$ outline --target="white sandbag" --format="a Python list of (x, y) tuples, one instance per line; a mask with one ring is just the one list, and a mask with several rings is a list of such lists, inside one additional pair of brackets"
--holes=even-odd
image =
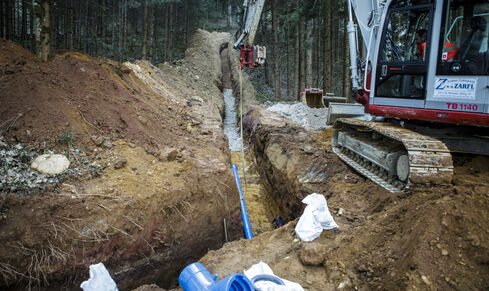
[(254, 265), (247, 270), (244, 271), (244, 273), (248, 278), (251, 282), (256, 276), (263, 275), (270, 275), (275, 277), (282, 281), (286, 285), (279, 285), (269, 281), (261, 281), (256, 283), (255, 286), (257, 289), (257, 291), (304, 291), (304, 289), (297, 283), (289, 281), (274, 275), (273, 271), (267, 264), (263, 262), (258, 262), (260, 263)]
[(314, 193), (309, 195), (302, 200), (303, 203), (307, 204), (303, 214), (299, 220), (296, 226), (295, 231), (298, 237), (303, 241), (312, 241), (318, 237), (319, 237), (323, 230), (338, 228), (338, 226), (335, 222), (329, 211), (326, 200), (324, 196), (316, 193)]
[(90, 266), (90, 279), (82, 283), (80, 287), (85, 291), (118, 291), (116, 284), (110, 275), (103, 263), (98, 264)]

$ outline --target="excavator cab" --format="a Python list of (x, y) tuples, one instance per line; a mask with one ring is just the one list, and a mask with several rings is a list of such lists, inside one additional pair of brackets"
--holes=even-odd
[(437, 71), (443, 74), (450, 75), (487, 75), (489, 70), (488, 55), (489, 17), (489, 2), (480, 1), (480, 4), (472, 0), (470, 5), (466, 3), (468, 1), (450, 1), (447, 11), (443, 20), (443, 38), (440, 42), (441, 58), (438, 62), (438, 66)]
[[(433, 4), (424, 4), (409, 6), (394, 6), (389, 10), (384, 28), (384, 32), (381, 42), (381, 47), (379, 51), (379, 59), (377, 67), (375, 96), (386, 98), (401, 98), (411, 100), (424, 100), (426, 93), (426, 75), (428, 71), (429, 59), (429, 53), (432, 43), (431, 39), (433, 8)], [(419, 1), (421, 3), (428, 1)]]
[[(385, 18), (378, 24), (380, 28), (377, 35), (378, 42), (372, 49), (374, 57), (370, 60), (374, 67), (371, 85), (374, 89), (370, 93), (367, 111), (373, 115), (403, 119), (415, 119), (434, 122), (489, 126), (489, 56), (488, 52), (489, 20), (489, 0), (393, 0), (386, 1)], [(472, 113), (486, 114), (478, 117)]]

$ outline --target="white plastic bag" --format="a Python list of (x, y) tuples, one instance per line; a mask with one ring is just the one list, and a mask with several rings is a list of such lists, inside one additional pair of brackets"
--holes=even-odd
[(90, 266), (90, 279), (82, 283), (80, 287), (85, 291), (118, 291), (116, 284), (110, 275), (103, 263), (98, 264)]
[(303, 241), (312, 241), (318, 237), (319, 237), (323, 230), (324, 229), (331, 229), (338, 228), (338, 226), (335, 222), (329, 211), (326, 200), (324, 196), (316, 193), (314, 193), (309, 195), (302, 200), (303, 203), (307, 204), (303, 214), (299, 220), (296, 226), (295, 231), (298, 237)]
[(258, 291), (304, 291), (304, 289), (297, 283), (289, 281), (279, 277), (275, 276), (271, 268), (267, 264), (263, 262), (258, 262), (260, 263), (254, 265), (247, 270), (244, 271), (244, 273), (248, 278), (251, 282), (255, 276), (260, 275), (270, 275), (280, 279), (284, 282), (285, 286), (276, 284), (272, 282), (260, 281), (255, 284)]

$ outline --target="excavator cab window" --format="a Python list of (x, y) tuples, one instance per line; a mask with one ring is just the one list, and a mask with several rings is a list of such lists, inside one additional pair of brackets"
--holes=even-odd
[(439, 47), (437, 75), (489, 75), (489, 54), (488, 50), (489, 44), (489, 1), (476, 0), (472, 1), (460, 0), (447, 0), (445, 3), (442, 27), (441, 30), (443, 37), (440, 41)]
[(378, 64), (376, 78), (376, 88), (375, 95), (378, 97), (399, 98), (416, 99), (424, 99), (426, 95), (426, 77), (428, 62), (432, 21), (433, 5), (424, 3), (429, 1), (411, 1), (413, 5), (390, 7), (387, 16), (384, 27)]

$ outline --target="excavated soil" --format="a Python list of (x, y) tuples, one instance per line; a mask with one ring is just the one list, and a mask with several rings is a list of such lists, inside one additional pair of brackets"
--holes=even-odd
[[(88, 266), (101, 261), (105, 263), (121, 290), (128, 290), (149, 282), (136, 290), (162, 290), (176, 287), (176, 278), (185, 265), (198, 260), (221, 278), (248, 268), (261, 261), (266, 262), (278, 276), (299, 283), (307, 290), (487, 290), (489, 284), (489, 157), (454, 155), (455, 175), (452, 185), (414, 188), (404, 193), (391, 194), (358, 174), (339, 160), (331, 150), (331, 130), (311, 132), (276, 114), (256, 107), (255, 92), (246, 75), (240, 76), (237, 63), (221, 64), (238, 58), (235, 51), (229, 49), (230, 35), (197, 31), (183, 61), (156, 67), (144, 62), (118, 64), (112, 61), (93, 59), (77, 52), (67, 52), (46, 63), (11, 43), (0, 40), (0, 131), (9, 144), (23, 143), (39, 149), (66, 150), (66, 145), (58, 143), (61, 135), (70, 130), (76, 138), (71, 146), (79, 149), (94, 163), (103, 166), (99, 172), (90, 172), (78, 178), (68, 177), (52, 190), (48, 188), (40, 193), (0, 191), (0, 288), (13, 290), (28, 287), (48, 290), (73, 289), (88, 277)], [(251, 224), (257, 235), (251, 240), (235, 240), (242, 236), (238, 195), (229, 166), (231, 162), (240, 164), (239, 153), (230, 154), (222, 128), (223, 100), (221, 89), (233, 86), (235, 95), (243, 99), (246, 114), (244, 121), (247, 142), (246, 165), (250, 189), (245, 199), (249, 206)], [(324, 232), (312, 243), (301, 242), (293, 231), (305, 205), (300, 200), (314, 192), (324, 194), (339, 229)], [(278, 215), (290, 223), (273, 231), (271, 220)], [(223, 218), (227, 219), (231, 243), (224, 243)], [(114, 168), (122, 160), (125, 166)]]
[[(277, 275), (289, 280), (298, 282), (307, 290), (359, 289), (404, 290), (484, 290), (489, 288), (489, 216), (487, 211), (489, 204), (489, 158), (454, 154), (455, 178), (452, 185), (432, 187), (418, 187), (407, 193), (391, 194), (357, 174), (343, 163), (332, 153), (330, 144), (331, 130), (308, 134), (301, 128), (278, 116), (262, 110), (255, 110), (247, 114), (245, 120), (249, 141), (252, 146), (263, 183), (273, 190), (276, 199), (284, 202), (283, 214), (293, 220), (302, 214), (301, 199), (313, 192), (322, 193), (327, 197), (328, 205), (340, 228), (332, 231), (324, 231), (318, 240), (308, 243), (299, 241), (294, 231), (297, 219), (277, 230), (265, 233), (248, 242), (243, 240), (226, 244), (221, 250), (209, 252), (200, 262), (222, 277), (243, 270), (260, 261), (268, 263)], [(319, 262), (311, 262), (310, 257), (319, 258)]]
[[(223, 99), (221, 90), (220, 46), (231, 41), (229, 34), (198, 31), (192, 39), (184, 60), (157, 68), (146, 62), (126, 63), (122, 64), (103, 59), (95, 59), (77, 52), (67, 52), (56, 56), (48, 62), (41, 62), (33, 55), (8, 41), (0, 40), (0, 133), (8, 144), (20, 144), (43, 151), (52, 150), (64, 152), (68, 145), (59, 141), (64, 136), (70, 136), (69, 146), (80, 150), (91, 163), (101, 166), (99, 172), (89, 172), (79, 177), (67, 177), (55, 186), (39, 192), (25, 190), (12, 192), (8, 188), (0, 190), (0, 289), (77, 289), (80, 283), (88, 278), (88, 265), (103, 261), (122, 291), (148, 283), (156, 283), (163, 287), (176, 287), (177, 275), (185, 265), (198, 259), (210, 249), (219, 249), (224, 242), (223, 220), (227, 219), (228, 233), (232, 240), (241, 237), (239, 199), (230, 168), (230, 154), (222, 128)], [(74, 156), (69, 156), (73, 165), (77, 164)]]

